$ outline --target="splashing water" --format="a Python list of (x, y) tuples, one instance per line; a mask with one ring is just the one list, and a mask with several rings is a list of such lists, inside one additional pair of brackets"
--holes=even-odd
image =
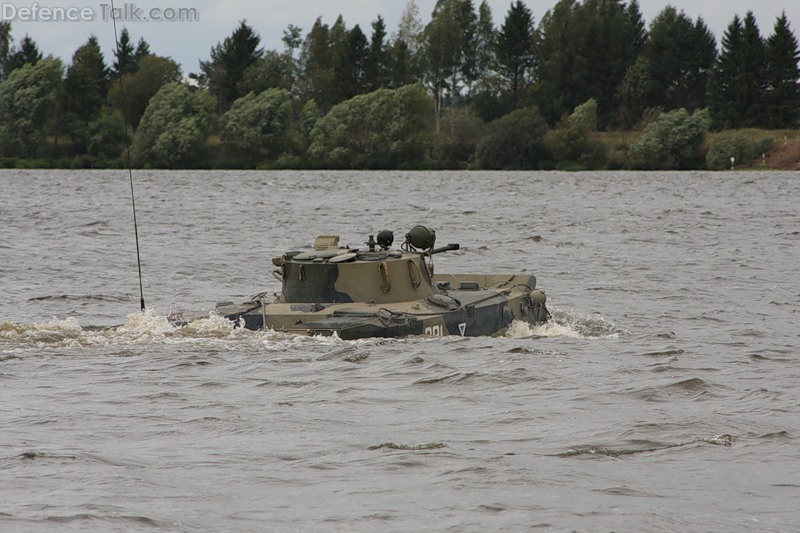
[(269, 352), (293, 351), (308, 346), (322, 347), (327, 346), (384, 344), (398, 339), (374, 339), (342, 340), (338, 335), (326, 336), (312, 336), (269, 330), (252, 331), (212, 312), (206, 317), (194, 320), (183, 326), (175, 326), (169, 320), (168, 315), (159, 314), (151, 309), (129, 315), (123, 325), (109, 327), (81, 326), (75, 318), (57, 319), (41, 323), (17, 323), (0, 320), (0, 351), (6, 342), (12, 350), (21, 346), (41, 348), (72, 348), (77, 349), (94, 346), (179, 344), (184, 343), (235, 342), (236, 346), (250, 345)]
[(83, 330), (75, 318), (59, 319), (54, 318), (49, 321), (44, 323), (15, 323), (4, 321), (0, 323), (0, 339), (14, 341), (19, 341), (37, 344), (58, 343), (70, 339), (78, 338), (83, 332)]
[[(173, 326), (167, 316), (148, 310), (129, 315), (126, 323), (113, 327), (82, 327), (75, 318), (56, 319), (41, 323), (26, 323), (0, 322), (0, 340), (31, 346), (57, 346), (78, 348), (89, 346), (105, 346), (115, 344), (133, 344), (142, 345), (216, 340), (223, 341), (252, 342), (269, 351), (297, 348), (303, 345), (325, 346), (398, 342), (404, 339), (362, 339), (354, 341), (345, 341), (336, 336), (308, 336), (271, 330), (253, 331), (238, 326), (233, 322), (212, 312), (208, 316), (191, 322), (184, 326)], [(552, 311), (552, 319), (543, 325), (533, 326), (523, 321), (514, 321), (508, 329), (505, 336), (509, 338), (549, 337), (560, 338), (615, 338), (626, 331), (600, 316), (578, 313), (573, 311), (565, 312), (556, 309)], [(437, 338), (413, 337), (413, 342), (437, 342)]]
[(162, 339), (174, 333), (176, 329), (173, 325), (171, 325), (165, 316), (155, 315), (152, 309), (148, 309), (143, 312), (128, 315), (128, 321), (123, 325), (112, 329), (116, 334), (130, 341), (137, 342), (151, 342), (156, 339)]
[(184, 338), (226, 338), (242, 330), (234, 329), (234, 324), (226, 319), (214, 315), (195, 321), (183, 328), (173, 326), (164, 315), (159, 315), (150, 308), (145, 311), (129, 315), (126, 323), (116, 327), (82, 327), (75, 318), (57, 319), (42, 323), (24, 323), (0, 322), (0, 341), (31, 346), (64, 346), (68, 347), (99, 346), (114, 344), (145, 344), (162, 343)]
[(212, 337), (223, 338), (237, 334), (242, 334), (247, 331), (243, 328), (237, 328), (234, 322), (212, 312), (205, 318), (193, 321), (183, 327), (176, 330), (183, 336), (188, 337)]
[(551, 309), (551, 320), (543, 324), (534, 326), (522, 321), (514, 321), (506, 332), (506, 336), (512, 338), (539, 337), (599, 338), (615, 338), (627, 332), (613, 323), (598, 315), (592, 315), (570, 311), (563, 311), (556, 309)]

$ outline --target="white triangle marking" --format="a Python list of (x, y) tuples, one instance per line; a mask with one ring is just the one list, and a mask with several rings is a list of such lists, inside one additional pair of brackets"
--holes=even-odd
[(461, 323), (458, 325), (461, 336), (463, 337), (465, 334), (466, 327), (466, 323)]

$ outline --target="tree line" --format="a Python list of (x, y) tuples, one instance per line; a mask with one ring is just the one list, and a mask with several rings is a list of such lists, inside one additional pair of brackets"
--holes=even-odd
[[(128, 144), (134, 165), (155, 167), (298, 168), (547, 168), (575, 165), (585, 168), (680, 168), (715, 167), (713, 155), (733, 146), (702, 146), (707, 130), (797, 128), (800, 121), (800, 49), (785, 14), (776, 20), (771, 35), (762, 37), (752, 12), (735, 16), (722, 37), (720, 50), (705, 23), (668, 6), (646, 26), (636, 0), (561, 0), (538, 20), (524, 2), (514, 1), (497, 26), (486, 1), (477, 6), (470, 0), (439, 0), (425, 25), (411, 0), (391, 36), (382, 17), (377, 16), (367, 34), (359, 25), (348, 27), (341, 15), (331, 25), (318, 18), (307, 33), (292, 24), (283, 31), (282, 50), (264, 50), (258, 32), (244, 20), (187, 76), (171, 58), (154, 54), (143, 38), (136, 43), (124, 28), (109, 65), (94, 35), (75, 52), (69, 65), (42, 53), (29, 35), (15, 44), (10, 23), (0, 21), (0, 162), (8, 166), (27, 159), (64, 166), (123, 166)], [(637, 141), (616, 153), (598, 141), (596, 131), (638, 131)]]

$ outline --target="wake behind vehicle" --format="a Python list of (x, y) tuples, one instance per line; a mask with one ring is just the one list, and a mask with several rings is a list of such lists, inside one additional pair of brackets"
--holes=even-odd
[[(254, 330), (265, 329), (307, 335), (337, 335), (343, 339), (429, 335), (491, 336), (503, 334), (515, 319), (534, 325), (541, 324), (549, 319), (544, 291), (537, 289), (535, 276), (522, 274), (434, 274), (433, 255), (461, 248), (457, 243), (435, 248), (435, 232), (426, 226), (417, 226), (407, 233), (401, 249), (392, 249), (393, 233), (387, 229), (369, 237), (365, 249), (340, 247), (338, 235), (318, 236), (311, 250), (287, 252), (273, 259), (273, 275), (283, 283), (281, 293), (271, 296), (261, 293), (242, 303), (218, 303), (215, 312), (243, 327)], [(170, 319), (177, 324), (187, 322), (183, 316), (174, 316)]]

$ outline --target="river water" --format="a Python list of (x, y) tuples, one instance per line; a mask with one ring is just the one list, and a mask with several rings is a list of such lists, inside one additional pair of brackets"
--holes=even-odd
[[(141, 315), (129, 181), (126, 171), (0, 171), (0, 531), (88, 530), (449, 531), (523, 530), (638, 531), (793, 531), (800, 528), (800, 271), (800, 175), (796, 173), (428, 173), (135, 171), (134, 179), (147, 313)], [(270, 274), (272, 257), (310, 243), (317, 234), (340, 233), (344, 244), (361, 245), (369, 235), (387, 227), (398, 236), (420, 222), (436, 228), (439, 243), (459, 242), (463, 249), (436, 257), (437, 272), (534, 272), (546, 293), (555, 322), (538, 328), (515, 327), (503, 338), (428, 338), (349, 341), (240, 330), (213, 316), (176, 330), (163, 318), (171, 309), (210, 310), (218, 300), (234, 300), (279, 287)]]

